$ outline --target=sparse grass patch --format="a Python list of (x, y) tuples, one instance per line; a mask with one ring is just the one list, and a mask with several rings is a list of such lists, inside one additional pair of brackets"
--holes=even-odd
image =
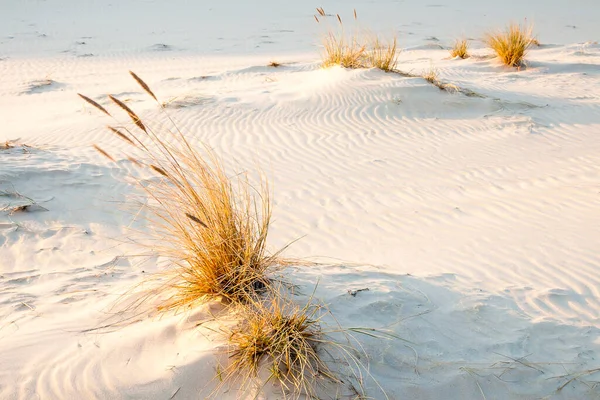
[(271, 61), (268, 65), (269, 67), (273, 67), (276, 68), (281, 66), (282, 64), (278, 62), (274, 61)]
[(525, 24), (522, 25), (511, 23), (505, 30), (487, 34), (484, 39), (486, 44), (491, 47), (503, 63), (508, 66), (515, 67), (522, 67), (527, 51), (532, 44), (532, 26)]
[(423, 73), (422, 78), (426, 80), (428, 82), (435, 85), (438, 81), (438, 74), (436, 69), (432, 66), (428, 70)]
[(451, 50), (450, 49), (450, 53), (453, 58), (458, 57), (462, 59), (468, 58), (469, 56), (468, 50), (469, 44), (467, 40), (465, 39), (457, 39), (454, 44)]
[[(271, 217), (271, 201), (267, 182), (262, 178), (258, 187), (251, 186), (246, 174), (239, 174), (232, 178), (226, 173), (223, 160), (206, 145), (196, 149), (174, 124), (172, 131), (161, 128), (155, 129), (119, 99), (109, 95), (110, 100), (127, 114), (132, 122), (132, 126), (121, 125), (109, 126), (110, 132), (126, 142), (131, 153), (125, 156), (154, 174), (156, 178), (150, 184), (139, 182), (154, 205), (150, 208), (155, 217), (152, 221), (156, 227), (158, 244), (152, 250), (171, 261), (171, 268), (166, 269), (167, 283), (159, 289), (165, 299), (160, 306), (161, 310), (179, 309), (203, 300), (219, 299), (227, 303), (249, 303), (270, 287), (269, 273), (275, 269), (279, 261), (278, 253), (270, 255), (265, 248)], [(148, 85), (132, 72), (135, 81), (165, 110)], [(87, 96), (79, 95), (88, 103), (108, 116), (113, 116), (109, 111)], [(97, 151), (114, 161), (115, 155), (95, 145)]]

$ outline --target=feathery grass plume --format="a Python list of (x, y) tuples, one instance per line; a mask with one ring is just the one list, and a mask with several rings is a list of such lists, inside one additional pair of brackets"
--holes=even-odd
[(130, 138), (124, 133), (117, 128), (110, 126), (107, 127), (107, 128), (121, 138), (133, 146), (138, 146), (133, 142), (134, 141)]
[(467, 40), (465, 39), (456, 39), (453, 46), (450, 50), (450, 54), (452, 58), (458, 57), (462, 59), (468, 58), (469, 56), (468, 50), (469, 44)]
[(79, 93), (78, 92), (78, 96), (88, 103), (108, 116), (111, 116), (109, 112), (102, 106), (95, 101), (86, 96)]
[[(158, 244), (151, 249), (164, 258), (171, 261), (170, 266), (159, 278), (164, 283), (155, 292), (162, 300), (159, 310), (166, 311), (187, 307), (199, 301), (219, 299), (226, 303), (247, 303), (269, 289), (271, 273), (278, 269), (281, 261), (278, 253), (272, 254), (267, 251), (267, 238), (271, 215), (271, 202), (268, 184), (264, 178), (260, 178), (258, 187), (252, 185), (245, 174), (237, 174), (232, 179), (225, 170), (224, 163), (206, 144), (196, 149), (173, 123), (172, 131), (162, 127), (153, 129), (142, 121), (136, 113), (113, 96), (108, 96), (116, 105), (123, 109), (143, 132), (125, 129), (127, 134), (115, 128), (109, 128), (111, 132), (126, 138), (139, 145), (134, 148), (136, 154), (127, 155), (137, 165), (145, 165), (159, 176), (149, 183), (139, 182), (151, 201), (150, 209), (154, 215), (152, 221), (156, 227)], [(151, 95), (152, 91), (139, 76), (132, 73), (134, 80)], [(110, 155), (98, 147), (93, 146), (102, 154), (114, 160)]]
[(141, 119), (124, 103), (120, 100), (111, 95), (107, 96), (116, 104), (128, 114), (130, 118), (138, 128), (147, 133), (148, 133), (146, 128)]
[(136, 74), (132, 71), (129, 71), (130, 74), (134, 79), (146, 92), (148, 94), (156, 101), (158, 102), (158, 100), (148, 85)]
[(395, 70), (397, 63), (397, 59), (400, 51), (397, 48), (397, 38), (393, 37), (391, 41), (384, 43), (375, 35), (372, 40), (370, 48), (366, 56), (368, 66), (380, 69), (387, 72)]
[(138, 160), (133, 157), (129, 156), (127, 156), (127, 159), (138, 167), (142, 167), (142, 165)]
[[(228, 332), (229, 356), (230, 363), (224, 370), (224, 382), (232, 382), (239, 383), (244, 393), (252, 386), (259, 386), (259, 390), (269, 382), (277, 383), (281, 388), (285, 398), (297, 399), (302, 396), (309, 398), (316, 398), (317, 381), (324, 378), (335, 383), (341, 383), (320, 356), (319, 346), (328, 342), (321, 331), (319, 307), (310, 303), (302, 307), (282, 302), (272, 299), (248, 307), (243, 310), (244, 320)], [(260, 372), (266, 369), (269, 375), (266, 379), (259, 377)]]
[(523, 65), (525, 55), (532, 44), (532, 33), (533, 29), (531, 25), (523, 24), (522, 25), (511, 23), (505, 30), (486, 34), (485, 39), (485, 43), (492, 48), (497, 55), (504, 64), (511, 67), (519, 67)]
[(93, 146), (96, 151), (110, 160), (114, 162), (116, 162), (114, 158), (109, 154), (97, 145), (95, 143)]

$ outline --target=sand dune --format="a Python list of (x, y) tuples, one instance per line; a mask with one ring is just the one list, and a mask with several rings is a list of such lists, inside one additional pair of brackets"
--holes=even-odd
[[(503, 68), (480, 43), (469, 60), (450, 60), (446, 47), (461, 28), (444, 18), (439, 27), (431, 21), (458, 6), (442, 2), (420, 7), (380, 2), (363, 11), (365, 24), (382, 15), (381, 26), (397, 26), (403, 47), (398, 68), (415, 76), (435, 66), (440, 80), (470, 91), (461, 93), (444, 92), (421, 78), (369, 69), (320, 68), (310, 14), (303, 4), (278, 5), (262, 14), (260, 5), (240, 7), (222, 32), (243, 32), (241, 37), (212, 35), (199, 45), (189, 38), (212, 28), (201, 23), (229, 15), (222, 4), (186, 17), (178, 30), (176, 17), (159, 18), (167, 3), (144, 3), (169, 33), (161, 34), (151, 21), (136, 33), (135, 25), (121, 24), (111, 35), (89, 17), (128, 19), (140, 4), (114, 4), (111, 12), (93, 8), (67, 14), (61, 12), (71, 1), (50, 3), (12, 3), (0, 29), (0, 144), (0, 156), (0, 399), (153, 398), (182, 399), (207, 397), (215, 386), (216, 362), (223, 357), (224, 337), (197, 325), (219, 309), (212, 303), (187, 314), (159, 317), (151, 311), (114, 315), (116, 302), (159, 267), (156, 254), (140, 260), (136, 235), (150, 229), (136, 201), (142, 196), (129, 174), (142, 174), (126, 157), (127, 144), (102, 128), (111, 121), (75, 96), (80, 92), (107, 106), (107, 92), (123, 100), (147, 119), (161, 121), (160, 109), (127, 75), (129, 69), (144, 77), (193, 144), (205, 142), (227, 158), (231, 170), (255, 172), (258, 165), (272, 182), (275, 206), (270, 245), (275, 249), (294, 241), (286, 255), (320, 262), (310, 267), (293, 267), (285, 274), (302, 288), (299, 304), (314, 290), (342, 326), (388, 329), (401, 340), (359, 337), (369, 374), (363, 382), (371, 399), (409, 399), (598, 399), (597, 374), (584, 372), (598, 369), (600, 292), (598, 241), (600, 234), (600, 46), (594, 43), (598, 6), (582, 1), (586, 16), (552, 2), (538, 26), (544, 46), (530, 50), (527, 69)], [(494, 22), (480, 16), (495, 10), (464, 0), (460, 7), (471, 10), (475, 33)], [(71, 30), (62, 27), (45, 39), (35, 32), (50, 32), (42, 14), (59, 26), (80, 15)], [(112, 151), (116, 164), (94, 152), (94, 143)], [(393, 23), (406, 8), (407, 33)], [(131, 319), (121, 326), (94, 330), (121, 317)], [(269, 387), (262, 399), (282, 398), (275, 388)], [(243, 398), (233, 387), (217, 397)], [(541, 3), (530, 2), (520, 12), (530, 15)], [(274, 60), (284, 63), (280, 68), (266, 66)]]

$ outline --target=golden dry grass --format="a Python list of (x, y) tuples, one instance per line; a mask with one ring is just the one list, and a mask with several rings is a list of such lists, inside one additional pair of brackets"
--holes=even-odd
[(532, 44), (532, 26), (525, 24), (521, 25), (512, 23), (503, 31), (488, 33), (485, 37), (485, 43), (493, 49), (496, 54), (505, 65), (513, 67), (522, 67), (527, 51)]
[(450, 53), (451, 57), (456, 58), (454, 57), (459, 57), (462, 59), (468, 58), (469, 56), (468, 50), (469, 44), (467, 40), (465, 39), (457, 39), (454, 44), (452, 48), (450, 49)]
[[(225, 309), (235, 311), (239, 324), (231, 328), (221, 327), (227, 335), (229, 362), (223, 371), (218, 370), (217, 377), (221, 382), (211, 397), (219, 397), (224, 383), (237, 383), (241, 397), (252, 391), (259, 395), (266, 384), (271, 382), (281, 386), (283, 398), (317, 398), (318, 382), (350, 385), (359, 398), (363, 397), (361, 364), (350, 345), (344, 346), (326, 337), (320, 326), (323, 307), (312, 304), (312, 297), (303, 308), (286, 301), (285, 288), (270, 277), (284, 262), (278, 254), (267, 253), (266, 244), (271, 215), (270, 193), (265, 179), (261, 179), (258, 187), (252, 186), (244, 173), (232, 177), (227, 173), (222, 159), (206, 146), (195, 148), (173, 123), (173, 130), (157, 129), (142, 119), (128, 106), (114, 96), (109, 96), (110, 101), (127, 114), (132, 123), (109, 126), (109, 132), (125, 142), (131, 151), (120, 156), (94, 145), (98, 152), (113, 161), (125, 158), (155, 175), (153, 179), (139, 182), (154, 204), (152, 208), (159, 233), (159, 244), (151, 250), (171, 261), (170, 267), (164, 274), (168, 279), (158, 289), (160, 311), (177, 310), (205, 300), (220, 300), (231, 306)], [(347, 357), (340, 362), (356, 367), (357, 385), (339, 380), (322, 358), (321, 345), (331, 345)], [(131, 71), (132, 78), (163, 108), (160, 102), (147, 84)], [(109, 110), (87, 96), (80, 95), (83, 100), (108, 116), (114, 117)], [(374, 329), (350, 328), (349, 332), (374, 336)], [(146, 302), (147, 297), (132, 302)]]
[[(261, 177), (259, 187), (252, 186), (244, 173), (231, 178), (225, 170), (224, 163), (208, 146), (194, 147), (174, 124), (171, 131), (162, 128), (155, 130), (124, 103), (112, 95), (110, 100), (128, 115), (134, 126), (117, 125), (109, 127), (110, 132), (127, 142), (131, 152), (126, 158), (153, 172), (157, 178), (149, 185), (140, 183), (153, 203), (154, 222), (157, 234), (154, 251), (171, 262), (171, 267), (166, 270), (167, 282), (159, 291), (163, 296), (161, 310), (178, 309), (206, 299), (219, 299), (227, 303), (246, 303), (254, 300), (258, 294), (268, 289), (270, 285), (269, 273), (275, 269), (279, 261), (278, 254), (268, 254), (266, 244), (271, 215), (271, 202), (267, 181)], [(136, 74), (130, 73), (136, 82), (160, 105), (152, 90)], [(113, 116), (108, 110), (87, 96), (79, 95), (88, 103), (107, 115)], [(94, 144), (97, 151), (114, 161), (116, 156)]]
[(364, 61), (366, 46), (358, 41), (358, 37), (346, 37), (342, 28), (340, 32), (335, 32), (331, 31), (324, 37), (323, 44), (322, 66), (326, 68), (336, 65), (339, 65), (345, 68), (360, 68), (364, 66)]
[(426, 80), (428, 82), (437, 86), (438, 86), (438, 74), (436, 69), (432, 66), (431, 66), (429, 70), (425, 71), (422, 75), (422, 78)]
[(367, 53), (367, 66), (377, 68), (387, 72), (395, 70), (398, 62), (399, 49), (397, 47), (397, 39), (395, 36), (390, 42), (383, 42), (378, 36), (374, 36), (371, 42), (370, 47)]
[[(230, 364), (223, 370), (223, 381), (239, 381), (244, 391), (251, 385), (255, 385), (258, 380), (261, 387), (270, 382), (279, 384), (285, 397), (296, 398), (303, 396), (317, 399), (315, 380), (325, 378), (333, 382), (339, 382), (321, 358), (318, 348), (321, 344), (327, 342), (324, 338), (319, 323), (319, 307), (308, 304), (303, 307), (281, 302), (280, 300), (270, 300), (245, 308), (243, 320), (228, 332), (229, 354)], [(260, 373), (265, 370), (269, 373), (267, 377), (260, 377)]]
[[(322, 66), (326, 68), (331, 66), (338, 65), (347, 68), (378, 68), (385, 71), (391, 71), (396, 68), (399, 51), (396, 37), (387, 42), (382, 40), (376, 35), (361, 34), (356, 26), (357, 16), (356, 10), (353, 11), (354, 25), (352, 33), (348, 33), (341, 17), (338, 13), (335, 16), (335, 26), (328, 25), (327, 20), (328, 16), (322, 8), (317, 8), (318, 15), (314, 16), (317, 22), (326, 25), (327, 31), (323, 38)], [(373, 38), (368, 39), (369, 35)]]
[[(322, 20), (327, 27), (327, 33), (323, 39), (322, 66), (326, 68), (331, 66), (338, 65), (347, 68), (362, 68), (366, 47), (358, 41), (357, 33), (348, 35), (342, 20), (339, 14), (336, 15), (335, 27), (331, 27), (327, 22), (328, 15), (325, 13), (324, 8), (316, 8), (318, 15), (313, 16), (320, 25)], [(354, 14), (356, 19), (356, 11)]]

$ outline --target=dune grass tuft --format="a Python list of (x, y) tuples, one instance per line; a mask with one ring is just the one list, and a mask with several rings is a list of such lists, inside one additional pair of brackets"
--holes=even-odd
[[(301, 307), (273, 299), (246, 308), (243, 320), (230, 330), (228, 339), (230, 364), (224, 371), (224, 381), (239, 379), (243, 389), (260, 379), (262, 387), (270, 382), (279, 384), (285, 393), (289, 393), (293, 399), (303, 395), (309, 398), (317, 398), (315, 392), (316, 388), (315, 379), (325, 378), (338, 382), (321, 357), (318, 350), (319, 345), (325, 342), (319, 323), (319, 307), (309, 304)], [(265, 370), (269, 373), (266, 378), (259, 375)]]
[[(392, 71), (396, 68), (398, 55), (400, 51), (397, 46), (397, 41), (396, 37), (387, 42), (383, 41), (376, 35), (360, 34), (356, 26), (353, 27), (351, 34), (348, 34), (346, 28), (340, 15), (336, 13), (335, 17), (334, 28), (327, 23), (327, 18), (334, 16), (325, 13), (324, 8), (317, 8), (318, 15), (314, 16), (316, 21), (327, 26), (327, 32), (324, 36), (323, 42), (322, 63), (323, 68), (338, 65), (347, 68), (378, 68), (387, 72)], [(355, 10), (353, 10), (353, 16), (355, 24), (358, 18)], [(372, 40), (367, 38), (372, 35)]]
[[(339, 65), (346, 68), (360, 68), (364, 65), (364, 61), (366, 46), (360, 42), (357, 34), (347, 35), (341, 17), (337, 13), (337, 28), (330, 28), (325, 36), (323, 40), (323, 48), (322, 63), (323, 67), (329, 67), (335, 65)], [(326, 15), (322, 8), (318, 8), (317, 11), (322, 18), (326, 18)], [(317, 22), (321, 23), (316, 15)]]
[(465, 39), (457, 39), (454, 44), (453, 46), (450, 50), (451, 57), (455, 58), (456, 57), (460, 57), (458, 58), (464, 59), (469, 57), (468, 49), (469, 45), (468, 41)]
[(504, 64), (511, 67), (520, 67), (524, 64), (524, 59), (528, 50), (532, 44), (532, 26), (525, 24), (522, 25), (511, 23), (505, 30), (492, 33), (488, 33), (485, 37), (485, 43), (492, 48), (497, 55)]
[[(133, 125), (109, 126), (109, 130), (127, 142), (130, 153), (124, 157), (154, 173), (157, 178), (149, 184), (140, 181), (140, 185), (146, 192), (152, 203), (157, 244), (152, 250), (172, 262), (166, 272), (166, 285), (160, 290), (165, 297), (159, 309), (166, 310), (177, 309), (204, 300), (219, 299), (227, 303), (249, 303), (270, 287), (269, 276), (279, 263), (278, 254), (268, 254), (266, 244), (271, 215), (271, 202), (267, 181), (261, 177), (259, 187), (252, 186), (246, 174), (239, 174), (232, 178), (225, 172), (224, 161), (207, 146), (194, 147), (173, 123), (173, 130), (154, 129), (125, 104), (114, 96), (109, 96), (110, 100), (127, 114)], [(88, 103), (106, 115), (113, 116), (108, 110), (87, 96), (79, 95)], [(156, 97), (145, 82), (132, 72), (132, 77), (161, 106)], [(117, 157), (94, 144), (95, 149), (104, 156), (114, 161)]]
[(367, 66), (377, 68), (387, 72), (395, 70), (398, 62), (399, 49), (397, 47), (397, 38), (395, 37), (390, 41), (386, 43), (381, 40), (375, 35), (371, 42), (369, 50), (367, 52)]

